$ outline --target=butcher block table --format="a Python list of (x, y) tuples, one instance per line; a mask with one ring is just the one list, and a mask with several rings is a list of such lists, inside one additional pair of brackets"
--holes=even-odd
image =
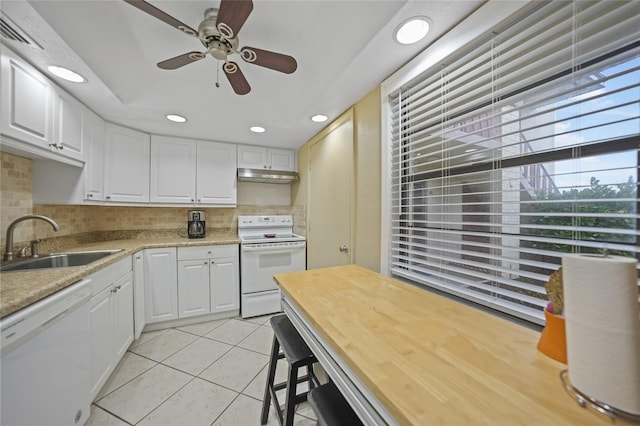
[(281, 288), (283, 309), (317, 357), (324, 368), (365, 424), (442, 425), (576, 425), (613, 424), (612, 420), (592, 410), (580, 407), (564, 390), (558, 375), (566, 366), (547, 357), (536, 350), (539, 333), (505, 319), (355, 265), (345, 266), (274, 275)]

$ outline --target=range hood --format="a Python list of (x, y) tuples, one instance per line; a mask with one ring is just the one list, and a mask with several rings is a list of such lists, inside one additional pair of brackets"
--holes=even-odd
[(261, 169), (237, 168), (238, 177), (238, 181), (247, 182), (271, 183), (280, 184), (289, 184), (299, 179), (297, 172)]

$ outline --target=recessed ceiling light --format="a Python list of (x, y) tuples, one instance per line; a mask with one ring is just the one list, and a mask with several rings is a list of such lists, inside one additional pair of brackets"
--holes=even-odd
[(51, 73), (58, 77), (68, 81), (78, 83), (82, 83), (87, 81), (85, 77), (69, 69), (63, 67), (51, 65), (47, 67)]
[(266, 129), (262, 127), (258, 126), (253, 126), (249, 128), (251, 129), (250, 130), (255, 133), (262, 133), (266, 131)]
[(323, 114), (317, 114), (310, 117), (313, 122), (318, 122), (318, 123), (327, 121), (329, 117)]
[(183, 123), (187, 121), (187, 120), (188, 119), (183, 116), (175, 114), (167, 114), (166, 117), (169, 120), (178, 123)]
[(423, 39), (427, 35), (430, 26), (426, 17), (412, 17), (401, 24), (396, 28), (395, 35), (395, 39), (402, 44), (413, 44)]

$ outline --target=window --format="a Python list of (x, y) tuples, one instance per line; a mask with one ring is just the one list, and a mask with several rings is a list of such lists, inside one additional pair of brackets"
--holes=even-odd
[(610, 253), (638, 258), (638, 199), (637, 192), (640, 134), (640, 44), (637, 18), (640, 14), (640, 2), (581, 2), (538, 2), (533, 10), (529, 10), (463, 51), (458, 52), (390, 94), (391, 175), (390, 180), (389, 266), (391, 274), (454, 294), (539, 324), (544, 322), (543, 309), (547, 302), (544, 286), (550, 274), (560, 266), (563, 253), (573, 252)]

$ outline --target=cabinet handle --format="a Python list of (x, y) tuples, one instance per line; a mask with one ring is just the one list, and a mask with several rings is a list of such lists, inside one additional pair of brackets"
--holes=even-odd
[(112, 199), (111, 198), (110, 194), (109, 196), (108, 194), (105, 198), (108, 200)]
[(64, 148), (64, 145), (61, 143), (56, 147), (61, 150), (65, 149)]
[(192, 202), (196, 201), (192, 198), (191, 201)]
[(205, 261), (204, 264), (207, 265), (209, 263)]
[(87, 194), (87, 198), (93, 198), (93, 194), (89, 193), (91, 194)]
[(137, 255), (136, 260), (140, 260), (141, 258), (142, 257), (138, 256)]
[(49, 143), (48, 146), (55, 148), (57, 148), (57, 145), (54, 143)]
[(201, 201), (201, 199), (198, 199), (197, 202), (200, 203)]

